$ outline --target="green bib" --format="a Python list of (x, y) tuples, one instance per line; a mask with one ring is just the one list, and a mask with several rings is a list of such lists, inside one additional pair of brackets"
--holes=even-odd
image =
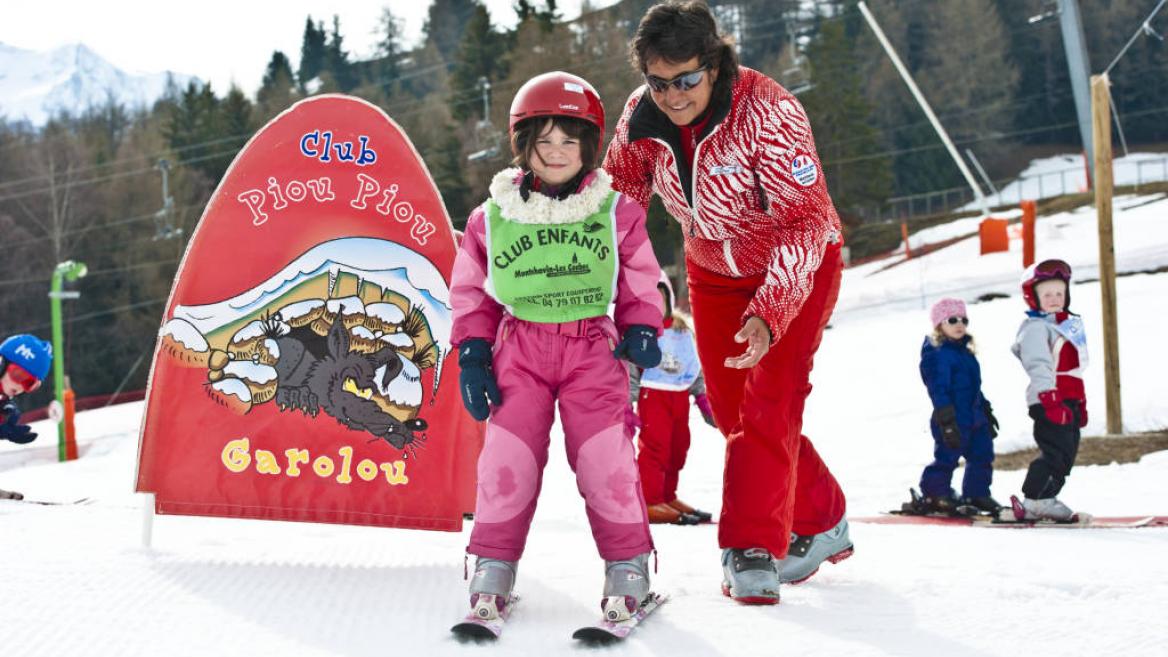
[(493, 199), (487, 202), (488, 285), (492, 295), (520, 320), (544, 323), (568, 322), (606, 315), (615, 296), (618, 269), (613, 210), (616, 194), (611, 192), (597, 211), (577, 222), (553, 224), (526, 224), (506, 219)]

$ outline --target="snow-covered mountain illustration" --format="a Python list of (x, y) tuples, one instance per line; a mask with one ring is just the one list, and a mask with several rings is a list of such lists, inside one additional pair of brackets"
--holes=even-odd
[[(256, 313), (299, 286), (326, 273), (329, 277), (330, 291), (334, 291), (341, 275), (355, 277), (359, 283), (373, 283), (387, 290), (392, 290), (408, 299), (411, 306), (419, 308), (425, 317), (437, 344), (445, 346), (449, 341), (452, 318), (447, 285), (440, 271), (428, 260), (414, 251), (397, 243), (371, 238), (342, 238), (323, 243), (311, 249), (266, 281), (230, 299), (215, 303), (197, 306), (175, 306), (174, 317), (184, 319), (206, 335)], [(345, 313), (355, 302), (342, 299), (330, 300), (331, 311)]]
[(0, 43), (0, 118), (12, 121), (25, 120), (36, 126), (43, 125), (52, 114), (62, 111), (78, 114), (92, 107), (101, 106), (111, 99), (131, 109), (148, 106), (164, 94), (169, 76), (178, 88), (183, 88), (196, 77), (171, 72), (131, 73), (121, 70), (81, 43), (72, 44), (45, 51), (26, 50)]

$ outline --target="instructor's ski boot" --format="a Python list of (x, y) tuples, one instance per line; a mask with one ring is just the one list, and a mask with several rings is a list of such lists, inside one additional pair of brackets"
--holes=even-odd
[(730, 548), (723, 550), (722, 559), (724, 578), (722, 586), (723, 594), (743, 604), (762, 605), (778, 604), (780, 600), (778, 569), (772, 556), (765, 548), (757, 547), (744, 549)]
[(510, 602), (517, 573), (517, 562), (481, 557), (477, 557), (475, 568), (469, 587), (471, 613), (481, 620), (488, 621), (498, 619)]
[(604, 618), (612, 622), (628, 620), (650, 594), (650, 579), (648, 571), (648, 562), (650, 553), (646, 552), (626, 560), (605, 561), (605, 579), (603, 597), (601, 604)]
[(823, 562), (837, 563), (853, 555), (854, 547), (850, 538), (848, 524), (846, 518), (842, 518), (835, 526), (824, 532), (807, 536), (792, 535), (787, 555), (778, 565), (779, 578), (782, 583), (797, 584), (807, 580), (816, 573)]
[(1020, 521), (1039, 520), (1049, 520), (1066, 523), (1075, 521), (1077, 515), (1062, 502), (1055, 497), (1039, 499), (1026, 498), (1019, 502), (1016, 496), (1012, 498), (1015, 518)]

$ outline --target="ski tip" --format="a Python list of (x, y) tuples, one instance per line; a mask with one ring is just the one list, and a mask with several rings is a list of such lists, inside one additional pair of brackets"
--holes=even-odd
[(622, 638), (604, 629), (597, 627), (584, 627), (576, 630), (572, 635), (572, 638), (589, 644), (606, 645), (615, 643), (623, 639)]
[(459, 639), (465, 641), (474, 641), (478, 642), (487, 641), (494, 641), (498, 639), (498, 635), (489, 628), (484, 625), (472, 622), (462, 622), (451, 627), (451, 632)]

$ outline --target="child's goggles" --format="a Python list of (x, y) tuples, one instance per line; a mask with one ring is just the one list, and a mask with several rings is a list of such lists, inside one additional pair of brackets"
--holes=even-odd
[(1061, 278), (1064, 280), (1069, 280), (1071, 275), (1071, 268), (1069, 264), (1062, 260), (1056, 259), (1050, 259), (1042, 262), (1037, 265), (1035, 270), (1036, 278), (1042, 280), (1052, 278)]
[(6, 372), (9, 378), (16, 384), (21, 387), (25, 393), (31, 393), (40, 387), (42, 381), (18, 365), (9, 362)]
[(700, 69), (683, 73), (669, 80), (665, 80), (656, 76), (646, 74), (644, 77), (648, 86), (655, 92), (663, 94), (671, 85), (681, 91), (687, 91), (699, 85), (709, 67), (703, 65)]
[(952, 316), (946, 319), (946, 323), (950, 325), (955, 325), (959, 323), (965, 325), (969, 325), (969, 319), (966, 317)]

